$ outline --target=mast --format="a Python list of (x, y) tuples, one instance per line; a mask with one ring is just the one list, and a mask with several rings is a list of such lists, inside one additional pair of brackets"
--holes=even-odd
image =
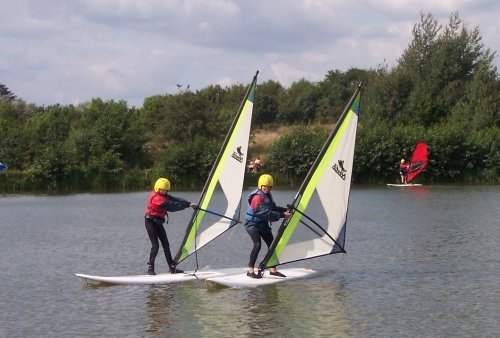
[[(240, 207), (241, 193), (243, 185), (243, 180), (246, 164), (246, 158), (251, 125), (251, 121), (257, 78), (259, 71), (256, 71), (252, 81), (248, 87), (246, 93), (234, 118), (205, 183), (198, 204), (200, 208), (194, 210), (187, 227), (184, 238), (174, 260), (178, 264), (194, 253), (200, 248), (233, 226), (239, 223), (239, 219), (235, 219), (233, 214), (229, 215), (231, 217), (207, 210), (206, 207), (209, 203), (217, 186), (221, 185), (224, 191), (224, 184), (229, 191), (228, 205), (234, 205), (235, 209), (225, 211), (236, 213)], [(205, 230), (209, 233), (200, 241), (203, 232), (199, 234), (199, 227), (206, 213), (214, 215), (220, 216), (219, 221), (210, 226), (211, 231)], [(241, 177), (240, 181), (233, 183), (228, 181), (232, 178), (229, 176)], [(241, 142), (237, 149), (230, 148), (235, 146), (235, 142)], [(227, 218), (231, 221), (228, 227), (227, 223)], [(239, 191), (234, 190), (239, 187)], [(221, 224), (224, 219), (225, 223)], [(240, 153), (243, 148), (244, 151)]]
[(362, 87), (362, 83), (361, 81), (345, 107), (343, 112), (338, 121), (335, 127), (329, 135), (318, 155), (311, 167), (309, 171), (298, 190), (297, 194), (293, 203), (294, 207), (296, 205), (295, 203), (303, 193), (319, 163), (325, 154), (328, 147), (332, 141), (345, 118), (355, 99), (358, 93)]
[(238, 109), (238, 112), (234, 118), (231, 125), (229, 130), (220, 149), (216, 159), (212, 167), (207, 180), (206, 181), (201, 194), (199, 202), (201, 202), (207, 192), (207, 188), (213, 176), (218, 163), (219, 163), (221, 158), (228, 143), (229, 139), (233, 132), (243, 109), (243, 107), (254, 87), (257, 81), (257, 77), (260, 72), (257, 70), (250, 85), (248, 86), (247, 91)]
[[(350, 111), (362, 88), (362, 83), (361, 81), (347, 104), (335, 127), (329, 135), (308, 173), (300, 186), (292, 204), (287, 207), (295, 210), (294, 214), (290, 218), (283, 221), (268, 251), (259, 266), (260, 271), (270, 267), (291, 262), (287, 261), (283, 263), (278, 262), (277, 253), (276, 251), (279, 244), (282, 248), (288, 241), (291, 233), (287, 235), (288, 239), (283, 237), (292, 219), (297, 225), (299, 221), (303, 224), (302, 217), (312, 222), (318, 229), (314, 229), (306, 224), (312, 230), (319, 236), (324, 235), (330, 238), (340, 250), (340, 252), (345, 252), (344, 248), (334, 239), (330, 235), (326, 230), (308, 216), (304, 214), (302, 209), (307, 207), (308, 202), (316, 188), (317, 185), (323, 174), (318, 174), (318, 167), (322, 164), (321, 173), (326, 169), (324, 159), (328, 152), (328, 157), (333, 157), (335, 149), (332, 150), (332, 144)], [(305, 194), (307, 195), (305, 206), (301, 206), (301, 201)], [(297, 258), (293, 261), (306, 259), (314, 257), (314, 256), (309, 257)], [(315, 255), (317, 256), (334, 253), (332, 248), (331, 252)], [(352, 155), (354, 151), (354, 144), (352, 144)], [(335, 163), (331, 169), (336, 170)], [(273, 262), (268, 265), (271, 258)], [(347, 206), (345, 212), (347, 214)], [(337, 143), (341, 142), (337, 140)]]

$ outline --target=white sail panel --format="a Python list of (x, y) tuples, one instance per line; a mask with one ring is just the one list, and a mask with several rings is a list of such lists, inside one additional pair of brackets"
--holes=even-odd
[[(307, 201), (309, 202), (320, 203), (320, 207), (325, 210), (326, 218), (326, 222), (320, 222), (326, 226), (324, 228), (329, 235), (335, 239), (337, 238), (346, 221), (354, 152), (354, 147), (357, 125), (357, 115), (351, 111), (344, 122), (344, 126), (337, 135), (341, 134), (341, 138), (333, 142), (336, 146), (332, 150), (332, 154), (325, 169), (324, 173), (317, 173), (322, 174), (314, 191), (318, 198)], [(281, 263), (300, 260), (323, 255), (330, 254), (335, 244), (326, 233), (322, 236), (308, 241), (304, 241), (284, 246), (279, 256), (279, 262)], [(307, 211), (311, 209), (304, 206), (304, 214), (311, 214)], [(339, 173), (332, 168), (338, 168)], [(297, 218), (303, 218), (297, 213)], [(301, 226), (301, 223), (297, 222), (297, 226)], [(343, 163), (341, 168), (339, 161)]]
[(294, 213), (290, 219), (284, 220), (279, 229), (276, 237), (259, 267), (261, 271), (269, 267), (292, 262), (345, 251), (344, 247), (347, 213), (353, 165), (355, 143), (358, 120), (360, 109), (360, 84), (348, 103), (335, 128), (329, 136), (318, 156), (301, 186), (292, 205)]
[[(200, 208), (194, 212), (187, 229), (185, 237), (179, 250), (174, 260), (179, 263), (239, 222), (241, 195), (243, 187), (244, 175), (246, 168), (247, 155), (257, 78), (257, 72), (244, 98), (223, 145), (205, 186), (198, 204)], [(216, 190), (223, 192), (215, 194)]]
[[(236, 210), (240, 208), (241, 197), (246, 166), (248, 147), (253, 107), (253, 102), (247, 100), (244, 107), (238, 124), (229, 142), (220, 165), (220, 171), (215, 174), (218, 178), (218, 182), (227, 201), (226, 209), (221, 211), (222, 214), (234, 219)], [(228, 229), (235, 223), (223, 217), (221, 217), (204, 230), (197, 234), (196, 240), (191, 249), (194, 250), (194, 245), (199, 249)], [(208, 201), (206, 206), (201, 204), (201, 208), (209, 208)]]

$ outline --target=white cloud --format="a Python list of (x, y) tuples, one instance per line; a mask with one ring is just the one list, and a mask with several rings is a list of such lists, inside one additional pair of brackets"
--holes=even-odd
[[(40, 105), (77, 103), (99, 97), (104, 99), (125, 100), (131, 105), (139, 106), (147, 96), (177, 92), (176, 84), (190, 85), (191, 90), (200, 89), (212, 84), (227, 86), (236, 83), (248, 84), (256, 70), (260, 70), (259, 81), (275, 80), (286, 87), (302, 78), (314, 81), (322, 80), (329, 70), (346, 70), (352, 67), (369, 69), (385, 62), (392, 67), (411, 41), (411, 28), (420, 21), (420, 14), (430, 12), (445, 26), (452, 11), (457, 11), (470, 29), (479, 26), (485, 45), (495, 51), (500, 49), (496, 33), (500, 28), (497, 17), (500, 7), (500, 3), (481, 0), (434, 1), (392, 0), (348, 1), (310, 0), (296, 1), (278, 0), (259, 3), (231, 0), (204, 1), (200, 0), (88, 0), (84, 1), (44, 0), (35, 1), (19, 0), (3, 4), (0, 14), (0, 83), (4, 83), (20, 98)], [(494, 64), (500, 65), (498, 55)]]

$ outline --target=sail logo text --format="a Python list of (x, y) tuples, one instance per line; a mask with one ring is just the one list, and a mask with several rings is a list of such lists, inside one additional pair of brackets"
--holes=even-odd
[(242, 163), (243, 161), (243, 155), (244, 155), (241, 151), (241, 146), (239, 146), (236, 151), (233, 152), (232, 157), (233, 158), (239, 162)]
[(332, 167), (332, 169), (339, 175), (342, 180), (345, 180), (346, 178), (346, 174), (347, 170), (345, 169), (344, 168), (344, 161), (339, 159), (338, 164), (336, 162)]

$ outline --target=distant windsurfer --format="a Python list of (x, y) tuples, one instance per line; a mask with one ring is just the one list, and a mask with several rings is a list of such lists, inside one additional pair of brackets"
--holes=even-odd
[(401, 159), (399, 167), (399, 171), (401, 179), (401, 183), (403, 184), (407, 184), (407, 179), (410, 166), (408, 163), (406, 163), (405, 159)]
[[(254, 278), (261, 278), (262, 276), (254, 272), (254, 266), (261, 248), (261, 239), (263, 239), (269, 248), (274, 238), (271, 229), (270, 222), (278, 221), (281, 218), (288, 218), (293, 214), (287, 208), (276, 206), (271, 194), (271, 190), (274, 184), (272, 175), (264, 174), (259, 177), (258, 184), (258, 188), (251, 192), (248, 197), (248, 204), (246, 216), (245, 227), (252, 240), (253, 244), (247, 271), (247, 276)], [(270, 268), (271, 276), (286, 277), (282, 273), (278, 272), (275, 267)]]
[(170, 273), (182, 273), (183, 271), (176, 268), (176, 265), (172, 258), (166, 232), (163, 226), (166, 216), (168, 221), (168, 211), (173, 212), (185, 209), (189, 207), (196, 208), (196, 204), (187, 201), (168, 194), (170, 187), (170, 181), (165, 178), (160, 178), (155, 182), (154, 189), (148, 198), (145, 213), (145, 226), (152, 245), (150, 253), (148, 275), (156, 275), (155, 271), (154, 262), (159, 250), (159, 241), (161, 242), (169, 268)]

